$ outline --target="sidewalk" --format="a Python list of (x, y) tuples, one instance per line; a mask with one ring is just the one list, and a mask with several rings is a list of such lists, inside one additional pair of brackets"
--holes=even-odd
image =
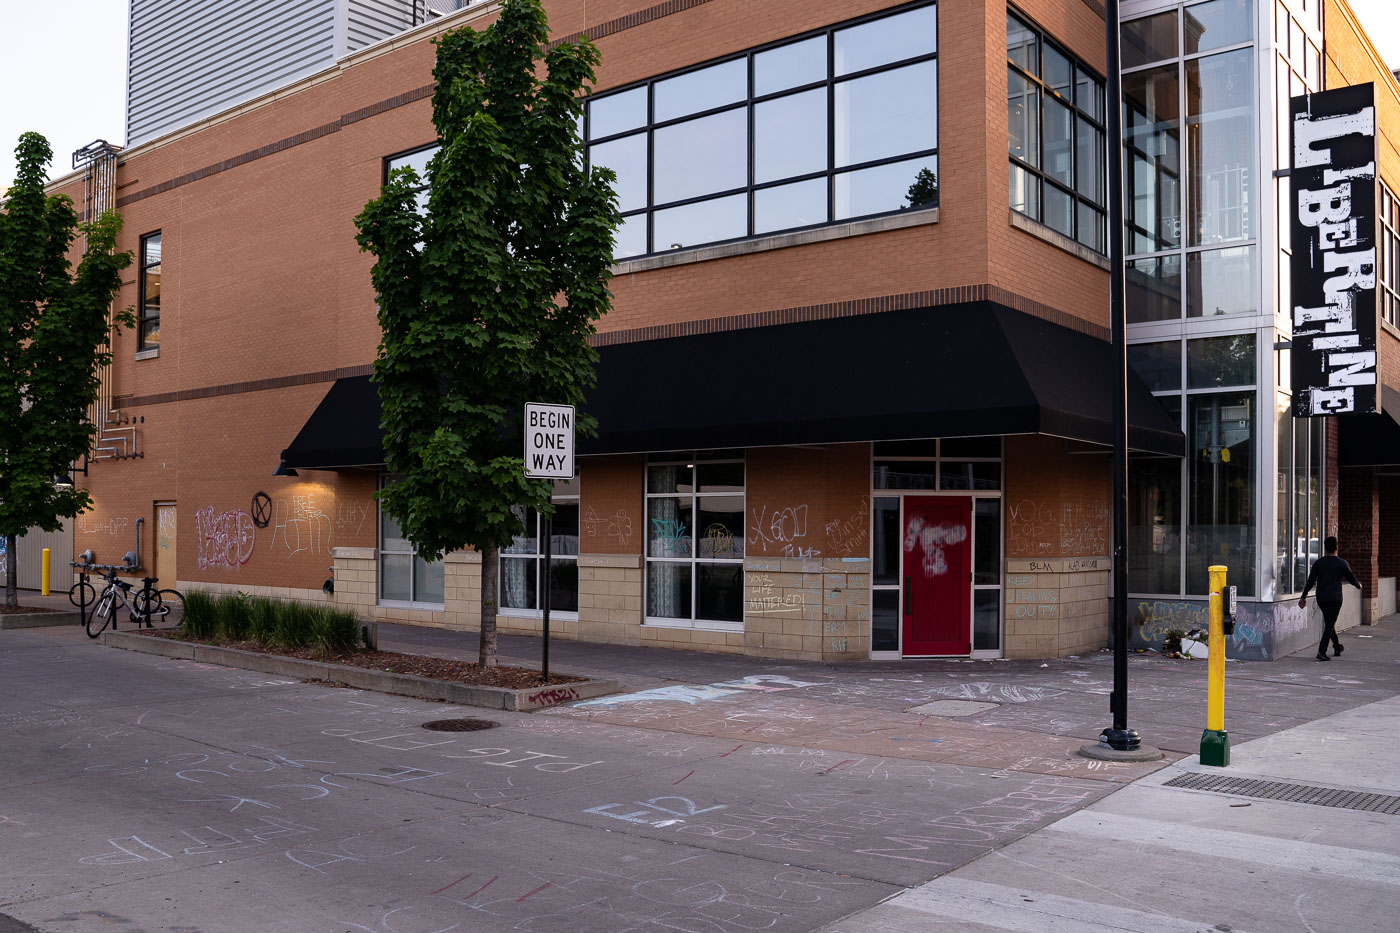
[[(1230, 768), (1204, 768), (1195, 757), (1183, 759), (1031, 835), (930, 882), (826, 928), (829, 933), (908, 933), (938, 929), (1080, 933), (1107, 929), (1156, 933), (1308, 931), (1312, 933), (1392, 932), (1400, 921), (1400, 722), (1400, 698), (1391, 698), (1343, 712), (1234, 747)], [(1192, 789), (1178, 785), (1203, 774), (1377, 795), (1359, 800), (1373, 810), (1349, 809), (1344, 794), (1330, 795), (1331, 806)]]

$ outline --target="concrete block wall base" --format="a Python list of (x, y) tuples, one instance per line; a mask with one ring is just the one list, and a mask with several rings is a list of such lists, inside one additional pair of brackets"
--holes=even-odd
[(0, 614), (0, 630), (68, 625), (78, 625), (81, 621), (80, 612), (17, 613), (8, 613)]
[(102, 643), (107, 646), (185, 660), (215, 664), (294, 678), (330, 681), (372, 691), (494, 709), (525, 712), (619, 692), (618, 682), (611, 680), (592, 680), (519, 689), (457, 683), (418, 676), (194, 643), (109, 630), (102, 635)]

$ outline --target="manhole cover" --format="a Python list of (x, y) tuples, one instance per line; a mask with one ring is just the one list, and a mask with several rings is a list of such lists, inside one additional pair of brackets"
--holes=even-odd
[(949, 717), (957, 717), (966, 716), (997, 708), (1000, 704), (996, 703), (954, 699), (944, 699), (931, 702), (909, 708), (905, 711), (922, 715)]
[(422, 724), (422, 728), (433, 731), (458, 732), (478, 731), (497, 727), (499, 723), (487, 720), (467, 718), (460, 719), (448, 719), (431, 721)]

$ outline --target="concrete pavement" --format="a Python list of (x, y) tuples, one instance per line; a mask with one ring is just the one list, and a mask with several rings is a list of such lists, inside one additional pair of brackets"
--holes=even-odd
[[(1110, 655), (1048, 661), (943, 661), (835, 666), (565, 642), (551, 646), (556, 669), (616, 676), (626, 694), (530, 715), (460, 708), (104, 649), (73, 627), (0, 632), (0, 931), (8, 914), (43, 931), (302, 931), (398, 933), (462, 930), (578, 933), (1019, 929), (1268, 930), (1391, 929), (1399, 818), (1167, 787), (1191, 765), (1204, 714), (1204, 664), (1133, 655), (1130, 722), (1171, 759), (1139, 766), (1087, 761), (1073, 751), (1106, 724)], [(1227, 667), (1227, 722), (1235, 747), (1231, 775), (1257, 772), (1287, 781), (1394, 791), (1395, 760), (1353, 765), (1334, 750), (1373, 728), (1371, 744), (1396, 746), (1395, 698), (1400, 692), (1400, 625), (1344, 632), (1345, 657), (1325, 665), (1303, 657)], [(383, 647), (473, 657), (473, 637), (385, 625)], [(460, 716), (494, 721), (486, 733), (424, 732), (423, 722)], [(1299, 902), (1232, 896), (1210, 873)], [(532, 661), (538, 640), (504, 637), (502, 656)], [(1249, 822), (1265, 812), (1285, 813), (1266, 825)]]
[(826, 928), (829, 933), (907, 933), (926, 930), (1013, 931), (1180, 933), (1303, 931), (1310, 933), (1391, 933), (1400, 927), (1400, 815), (1170, 786), (1184, 776), (1206, 774), (1385, 795), (1400, 804), (1400, 698), (1391, 698), (1336, 714), (1236, 746), (1229, 769), (1202, 767), (1196, 758), (1184, 759), (989, 855)]

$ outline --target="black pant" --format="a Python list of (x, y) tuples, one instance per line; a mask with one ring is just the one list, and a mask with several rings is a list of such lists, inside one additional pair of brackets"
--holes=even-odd
[(1335, 625), (1342, 606), (1342, 602), (1326, 602), (1318, 600), (1318, 605), (1323, 614), (1325, 626), (1323, 635), (1319, 645), (1318, 654), (1325, 654), (1329, 639), (1335, 648), (1340, 648), (1340, 642), (1335, 629)]

